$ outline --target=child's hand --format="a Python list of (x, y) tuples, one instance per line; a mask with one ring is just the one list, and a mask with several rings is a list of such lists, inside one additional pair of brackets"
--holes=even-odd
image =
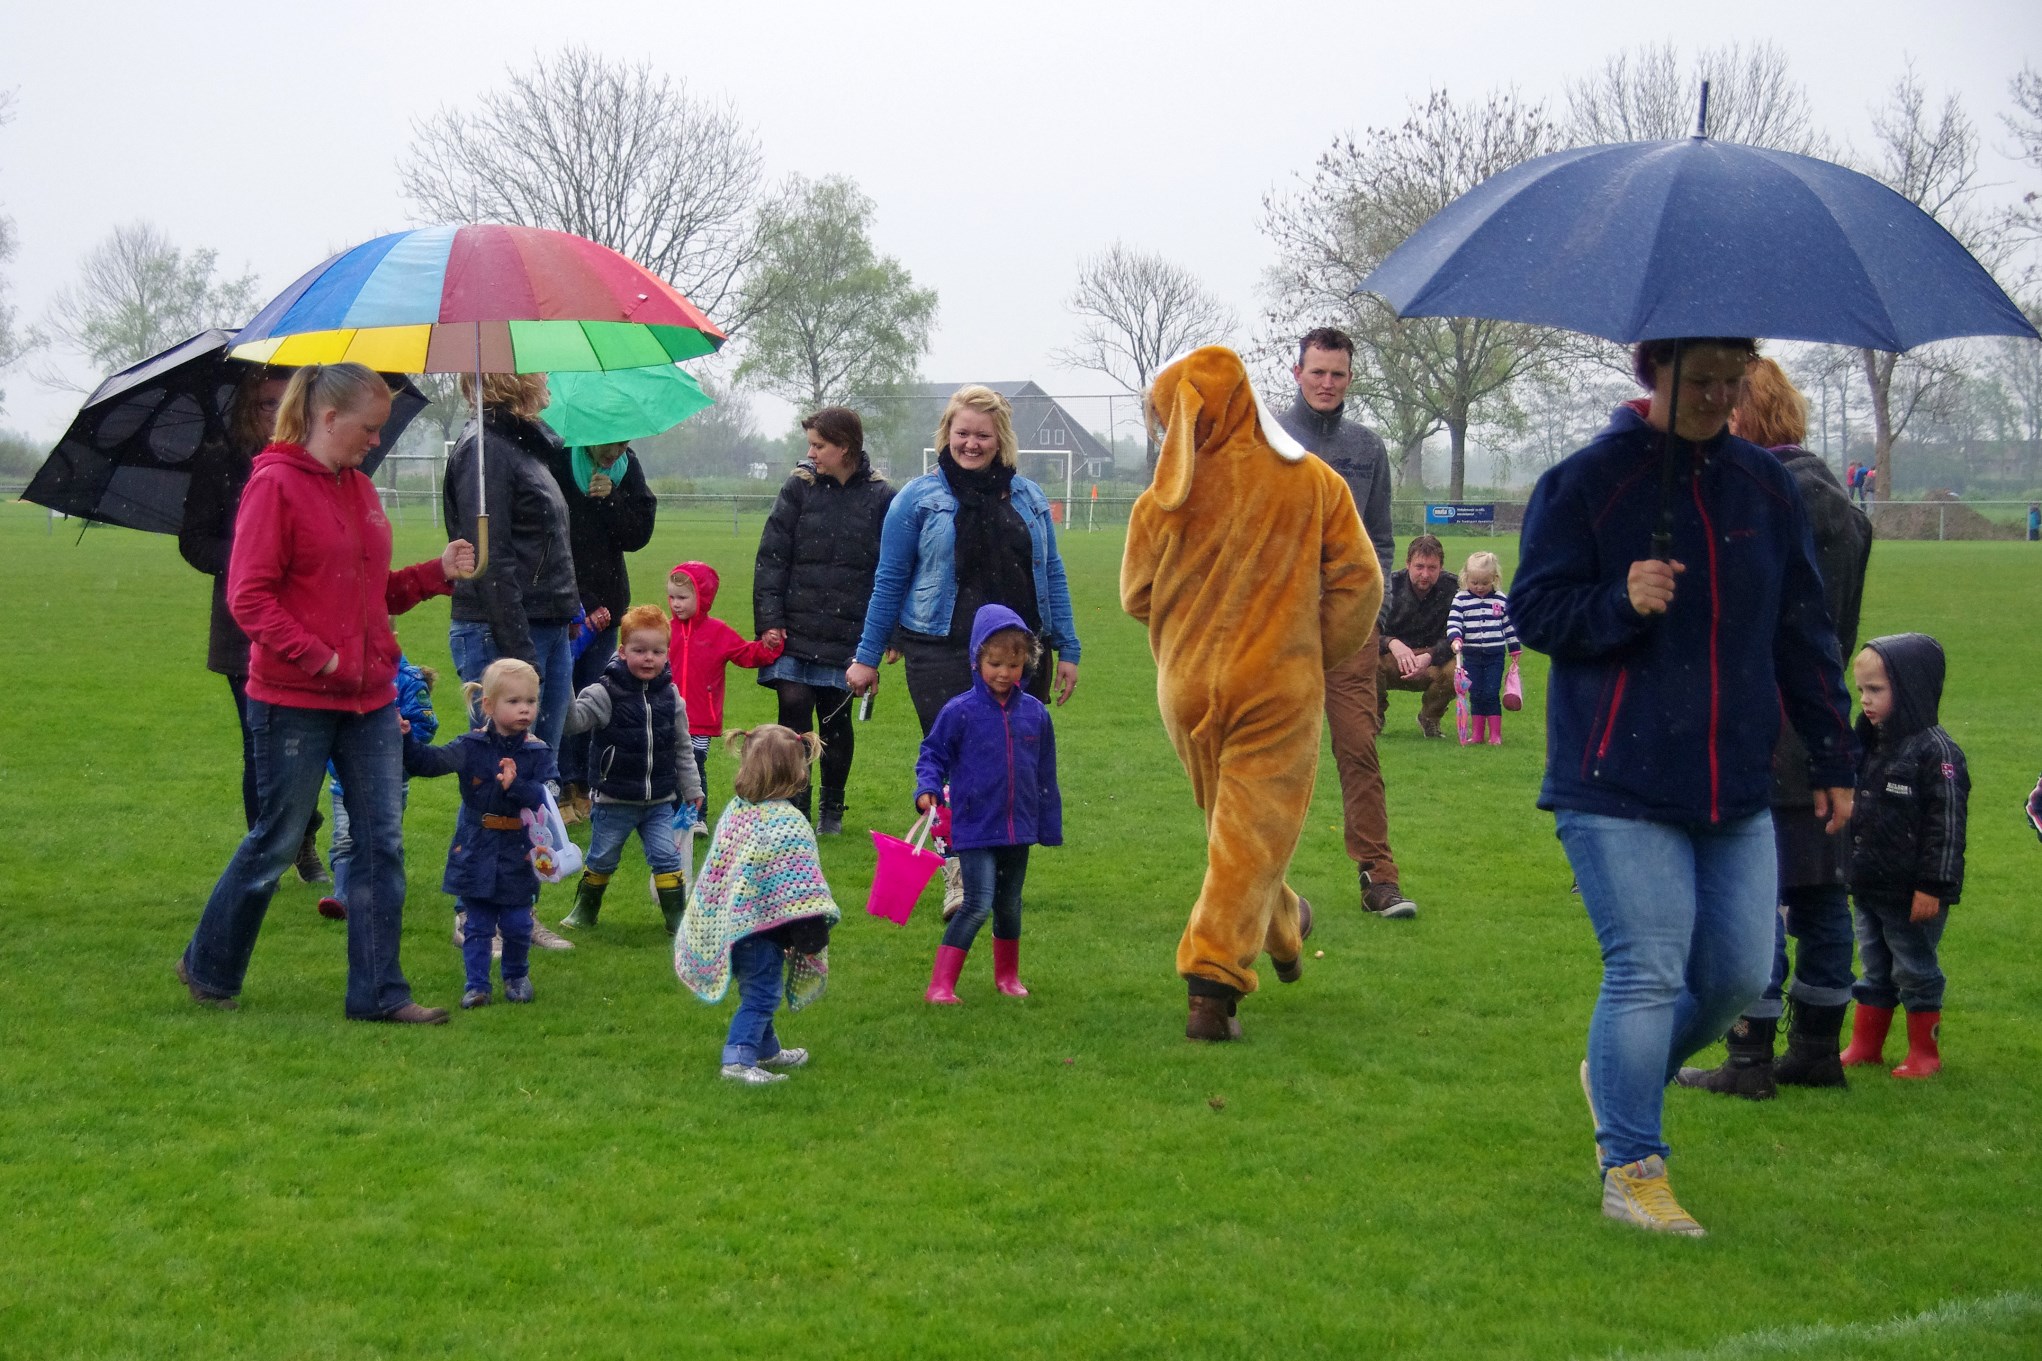
[(916, 802), (917, 811), (921, 813), (928, 813), (939, 801), (936, 795), (929, 793), (923, 793), (918, 796)]
[(407, 736), (411, 733), (412, 726), (409, 720), (400, 715), (398, 719), (401, 734)]
[(1913, 894), (1910, 913), (1910, 921), (1914, 923), (1922, 923), (1933, 919), (1941, 909), (1941, 903), (1937, 897), (1924, 891), (1917, 891)]
[(766, 631), (761, 637), (761, 641), (771, 647), (784, 647), (786, 635), (784, 629), (774, 628)]
[(609, 627), (613, 617), (607, 607), (599, 607), (587, 615), (587, 622), (590, 629), (594, 632), (599, 633)]
[(696, 813), (698, 822), (702, 821), (706, 816), (706, 797), (698, 797), (690, 802)]
[(506, 757), (500, 760), (497, 776), (497, 781), (502, 789), (507, 791), (515, 780), (517, 773), (517, 767), (514, 759)]

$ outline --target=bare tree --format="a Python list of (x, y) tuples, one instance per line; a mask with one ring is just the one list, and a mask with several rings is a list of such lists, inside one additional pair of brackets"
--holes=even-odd
[(1791, 78), (1786, 54), (1768, 42), (1748, 48), (1738, 44), (1703, 49), (1684, 62), (1679, 47), (1671, 43), (1639, 46), (1609, 58), (1600, 70), (1567, 85), (1568, 139), (1582, 145), (1683, 138), (1695, 131), (1702, 81), (1709, 80), (1708, 133), (1715, 139), (1812, 155), (1824, 154), (1828, 141), (1816, 127), (1805, 87)]
[[(257, 279), (252, 273), (231, 279), (215, 279), (217, 253), (210, 249), (179, 250), (155, 225), (140, 221), (118, 227), (85, 257), (77, 282), (56, 294), (45, 322), (53, 339), (89, 357), (103, 373), (121, 370), (203, 330), (213, 327), (237, 328), (246, 323), (256, 306)], [(54, 386), (74, 388), (78, 385), (52, 373), (39, 376)]]
[[(0, 274), (0, 370), (4, 370), (18, 361), (33, 348), (37, 337), (33, 333), (16, 330), (16, 310), (8, 300), (8, 286), (4, 274)], [(5, 266), (15, 253), (18, 247), (13, 220), (5, 214), (0, 214), (0, 266)], [(14, 91), (0, 91), (0, 128), (13, 120)], [(5, 389), (0, 389), (0, 410), (4, 410)]]
[[(2009, 84), (2014, 108), (2001, 114), (2003, 124), (2014, 139), (2014, 155), (2032, 171), (2042, 173), (2042, 72), (2025, 65)], [(2031, 245), (2042, 245), (2042, 190), (2029, 190), (2009, 212), (2004, 225), (2010, 235)]]
[(767, 223), (758, 286), (774, 303), (754, 324), (738, 378), (812, 409), (912, 379), (927, 347), (937, 308), (936, 292), (915, 287), (911, 274), (896, 258), (878, 255), (868, 235), (875, 206), (851, 179), (833, 176), (816, 182), (795, 179), (783, 207)]
[[(1975, 254), (1990, 260), (1998, 243), (1997, 225), (1973, 207), (1979, 187), (1978, 133), (1955, 93), (1933, 109), (1920, 79), (1911, 65), (1889, 90), (1886, 101), (1873, 110), (1872, 123), (1877, 149), (1867, 171), (1925, 211)], [(1893, 489), (1892, 448), (1916, 416), (1938, 414), (1955, 397), (1965, 368), (1956, 346), (1924, 346), (1905, 355), (1868, 349), (1858, 352), (1871, 400), (1877, 499), (1890, 499)]]
[(1555, 132), (1542, 107), (1503, 91), (1463, 105), (1437, 90), (1399, 126), (1336, 139), (1308, 179), (1288, 195), (1265, 196), (1263, 229), (1277, 247), (1278, 263), (1264, 279), (1271, 301), (1264, 320), (1272, 335), (1296, 335), (1313, 325), (1342, 322), (1357, 341), (1357, 397), (1399, 440), (1406, 483), (1419, 471), (1418, 452), (1427, 433), (1442, 427), (1450, 434), (1450, 495), (1459, 498), (1465, 486), (1467, 431), (1478, 415), (1500, 416), (1515, 382), (1537, 363), (1553, 336), (1544, 328), (1480, 319), (1397, 318), (1383, 299), (1351, 291), (1379, 262), (1438, 210), (1491, 176), (1554, 148)]
[[(1101, 253), (1081, 261), (1076, 285), (1066, 305), (1085, 321), (1076, 341), (1051, 356), (1061, 366), (1097, 371), (1138, 398), (1144, 396), (1156, 372), (1191, 347), (1228, 341), (1239, 319), (1201, 284), (1193, 273), (1155, 253), (1133, 249), (1117, 241)], [(1152, 465), (1157, 453), (1154, 431), (1150, 431), (1148, 456)]]
[(676, 286), (732, 335), (752, 322), (765, 299), (747, 286), (762, 247), (762, 154), (753, 133), (730, 105), (693, 96), (684, 84), (654, 71), (649, 63), (625, 65), (572, 45), (552, 58), (536, 57), (529, 69), (509, 71), (507, 84), (482, 96), (473, 109), (449, 107), (413, 124), (413, 142), (398, 164), (401, 188), (421, 222), (508, 222), (572, 232), (616, 249)]

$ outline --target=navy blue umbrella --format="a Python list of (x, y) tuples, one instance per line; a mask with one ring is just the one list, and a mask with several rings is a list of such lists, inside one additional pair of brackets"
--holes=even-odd
[(1820, 159), (1700, 137), (1580, 148), (1541, 156), (1481, 183), (1427, 221), (1358, 285), (1387, 299), (1400, 316), (1464, 316), (1560, 327), (1619, 341), (1706, 336), (1758, 336), (1898, 351), (1958, 336), (2038, 334), (2020, 310), (1960, 242), (1920, 208), (1868, 176)]

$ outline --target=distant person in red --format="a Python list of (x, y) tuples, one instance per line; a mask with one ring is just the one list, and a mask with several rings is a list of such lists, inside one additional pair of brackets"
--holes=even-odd
[(669, 664), (688, 714), (693, 757), (706, 790), (706, 760), (711, 741), (723, 733), (723, 711), (726, 689), (726, 667), (758, 668), (770, 664), (780, 656), (786, 643), (784, 629), (768, 628), (757, 641), (747, 642), (728, 624), (710, 616), (721, 577), (706, 563), (692, 561), (679, 564), (670, 573), (667, 590), (671, 618)]

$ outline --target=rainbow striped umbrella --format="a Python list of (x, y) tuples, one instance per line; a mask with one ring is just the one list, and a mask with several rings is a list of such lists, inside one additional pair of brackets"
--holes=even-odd
[(663, 365), (711, 353), (722, 345), (725, 334), (679, 292), (618, 252), (568, 233), (518, 225), (433, 226), (386, 235), (336, 255), (289, 286), (234, 337), (231, 353), (238, 358), (284, 366), (355, 361), (384, 372), (542, 372), (628, 369)]

